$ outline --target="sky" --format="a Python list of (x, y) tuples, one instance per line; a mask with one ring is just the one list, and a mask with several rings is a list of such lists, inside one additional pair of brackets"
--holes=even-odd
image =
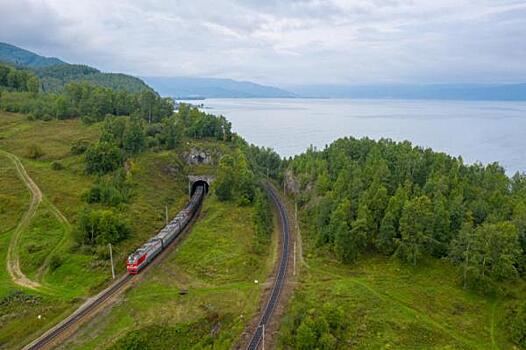
[(68, 62), (88, 64), (104, 71), (121, 72), (142, 76), (189, 76), (230, 78), (283, 86), (307, 84), (448, 83), (507, 83), (526, 82), (526, 1), (504, 0), (258, 0), (235, 1), (219, 0), (139, 0), (135, 1), (113, 0), (0, 0), (0, 40), (49, 56), (58, 57)]

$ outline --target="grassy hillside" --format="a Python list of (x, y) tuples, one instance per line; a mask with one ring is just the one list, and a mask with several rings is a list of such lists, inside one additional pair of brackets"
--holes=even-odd
[[(112, 309), (96, 318), (82, 328), (75, 338), (63, 345), (63, 349), (126, 349), (134, 347), (149, 349), (158, 348), (203, 348), (226, 349), (231, 348), (256, 310), (258, 298), (262, 290), (262, 284), (255, 284), (254, 280), (264, 281), (270, 272), (275, 256), (269, 247), (258, 254), (254, 253), (254, 231), (251, 224), (252, 207), (239, 207), (229, 202), (220, 202), (213, 196), (209, 196), (206, 200), (199, 219), (194, 226), (191, 233), (171, 256), (147, 274), (133, 289), (128, 291), (122, 301)], [(180, 295), (180, 290), (186, 290), (188, 294)]]
[(526, 285), (522, 283), (511, 285), (507, 296), (484, 295), (463, 288), (454, 266), (445, 260), (427, 259), (418, 266), (414, 267), (393, 257), (367, 254), (352, 265), (343, 264), (332, 258), (326, 249), (315, 247), (307, 227), (303, 227), (304, 241), (304, 263), (301, 268), (300, 281), (279, 332), (279, 349), (311, 348), (312, 344), (323, 344), (329, 349), (520, 349), (510, 342), (505, 320), (508, 309), (514, 300), (523, 298), (526, 293)]
[[(85, 126), (78, 120), (44, 122), (40, 121), (28, 121), (24, 115), (0, 113), (0, 150), (7, 153), (0, 153), (0, 218), (2, 222), (0, 233), (0, 257), (2, 262), (0, 274), (0, 348), (17, 348), (75, 308), (86, 297), (101, 289), (111, 277), (108, 259), (100, 259), (107, 253), (79, 250), (73, 237), (73, 232), (79, 213), (85, 205), (80, 195), (90, 187), (96, 179), (85, 174), (82, 156), (70, 154), (71, 144), (80, 139), (94, 142), (99, 136), (99, 125)], [(187, 184), (186, 175), (179, 165), (180, 160), (175, 152), (162, 151), (143, 153), (130, 162), (130, 172), (134, 185), (134, 197), (126, 212), (131, 221), (133, 236), (113, 248), (118, 274), (125, 271), (124, 259), (129, 253), (160, 228), (164, 222), (164, 209), (167, 204), (170, 215), (175, 215), (187, 200)], [(12, 154), (20, 159), (28, 174), (40, 189), (43, 197), (28, 225), (22, 230), (16, 251), (20, 258), (20, 268), (24, 274), (42, 285), (38, 290), (31, 290), (15, 285), (6, 270), (7, 251), (17, 224), (28, 208), (31, 196), (29, 191), (18, 175), (14, 163), (5, 154)], [(42, 152), (41, 158), (33, 159), (28, 158), (32, 145), (38, 145)], [(64, 169), (54, 170), (57, 162), (61, 164)]]

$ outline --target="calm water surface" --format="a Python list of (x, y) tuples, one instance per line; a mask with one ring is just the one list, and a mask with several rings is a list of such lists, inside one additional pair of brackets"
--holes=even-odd
[(428, 147), (456, 156), (460, 155), (468, 163), (479, 161), (483, 163), (498, 161), (511, 175), (516, 171), (526, 171), (526, 102), (442, 101), (372, 100), (322, 99), (208, 99), (202, 102), (210, 113), (221, 114), (231, 121), (234, 129), (248, 141), (255, 144), (274, 148), (282, 157), (301, 153), (310, 145), (322, 148), (336, 139), (345, 136), (366, 137), (377, 139), (384, 137), (396, 140), (408, 140), (417, 145)]

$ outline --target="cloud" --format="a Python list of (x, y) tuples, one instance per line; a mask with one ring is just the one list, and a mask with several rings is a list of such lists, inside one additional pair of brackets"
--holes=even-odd
[(110, 71), (121, 71), (139, 75), (196, 76), (227, 77), (284, 85), (308, 83), (443, 82), (505, 82), (526, 81), (526, 67), (523, 63), (526, 51), (526, 5), (523, 1), (457, 0), (430, 1), (426, 0), (295, 0), (288, 1), (228, 0), (151, 0), (137, 1), (0, 0), (0, 39), (48, 55), (59, 56), (67, 61), (85, 63)]

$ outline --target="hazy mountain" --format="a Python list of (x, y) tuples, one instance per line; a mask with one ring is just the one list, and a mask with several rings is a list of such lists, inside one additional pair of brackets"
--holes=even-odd
[(488, 85), (466, 84), (447, 84), (425, 85), (394, 85), (387, 85), (349, 86), (341, 85), (311, 85), (297, 86), (288, 88), (299, 96), (318, 98), (359, 98), (382, 99), (433, 99), (456, 100), (508, 100), (513, 101), (526, 100), (526, 84), (498, 84)]
[(92, 84), (105, 87), (132, 92), (138, 92), (151, 88), (140, 79), (129, 75), (117, 73), (104, 73), (95, 68), (85, 65), (69, 64), (57, 58), (51, 57), (45, 57), (24, 49), (8, 44), (0, 42), (0, 61), (13, 65), (20, 68), (25, 68), (34, 72), (40, 79), (43, 85), (44, 91), (54, 92), (59, 91), (69, 82), (78, 81), (86, 81)]
[(47, 57), (41, 56), (32, 52), (9, 44), (0, 42), (0, 61), (13, 64), (19, 66), (34, 68), (39, 67), (44, 67), (56, 65), (65, 64), (62, 60), (54, 57)]
[(295, 97), (294, 93), (275, 87), (262, 85), (246, 81), (237, 81), (229, 79), (201, 78), (177, 77), (143, 77), (143, 79), (162, 95), (178, 98), (200, 97), (207, 98), (278, 98)]

